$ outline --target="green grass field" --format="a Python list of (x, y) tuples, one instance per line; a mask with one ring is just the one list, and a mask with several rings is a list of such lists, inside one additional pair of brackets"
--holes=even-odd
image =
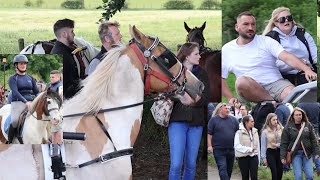
[[(55, 22), (59, 19), (68, 18), (75, 20), (75, 30), (76, 36), (82, 37), (96, 46), (100, 46), (100, 44), (97, 33), (98, 24), (96, 23), (100, 17), (100, 12), (96, 10), (56, 10), (34, 9), (29, 10), (21, 9), (2, 9), (0, 12), (0, 22), (2, 26), (0, 30), (0, 41), (2, 45), (0, 48), (0, 53), (18, 53), (18, 38), (25, 38), (25, 46), (39, 40), (48, 40), (54, 38), (52, 27)], [(119, 21), (121, 25), (120, 29), (123, 36), (123, 42), (127, 43), (131, 38), (128, 30), (129, 24), (134, 25), (143, 32), (149, 35), (154, 35), (159, 37), (162, 43), (172, 50), (174, 52), (176, 52), (176, 45), (184, 42), (187, 34), (183, 26), (183, 22), (186, 21), (190, 27), (201, 26), (204, 21), (207, 21), (207, 26), (204, 32), (204, 35), (207, 41), (209, 47), (216, 49), (221, 49), (221, 11), (211, 11), (189, 10), (174, 11), (158, 10), (145, 10), (143, 11), (122, 11), (114, 16), (111, 20), (115, 20)]]
[[(97, 47), (100, 47), (101, 43), (98, 37), (97, 32), (98, 23), (96, 23), (100, 17), (100, 11), (96, 10), (63, 10), (59, 9), (54, 10), (42, 9), (0, 9), (0, 23), (2, 24), (0, 30), (0, 54), (15, 54), (19, 52), (18, 43), (19, 38), (25, 39), (25, 46), (34, 42), (41, 40), (49, 40), (54, 38), (52, 27), (54, 23), (59, 19), (68, 18), (75, 20), (75, 30), (76, 36), (82, 37)], [(187, 33), (184, 28), (183, 23), (185, 20), (190, 27), (201, 26), (204, 21), (208, 22), (204, 34), (209, 47), (216, 49), (221, 49), (221, 11), (207, 11), (193, 10), (177, 11), (155, 10), (138, 10), (136, 11), (122, 11), (114, 16), (111, 20), (115, 20), (119, 21), (121, 25), (120, 29), (123, 36), (123, 43), (127, 43), (131, 38), (129, 31), (129, 24), (138, 26), (136, 27), (146, 34), (151, 35), (158, 36), (161, 42), (175, 53), (177, 50), (177, 44), (181, 44), (185, 42)], [(0, 73), (0, 80), (3, 80), (3, 73)], [(7, 60), (12, 62), (12, 59)]]
[[(167, 2), (169, 0), (153, 0), (151, 4), (149, 0), (126, 0), (129, 9), (161, 9), (163, 8), (163, 4)], [(65, 1), (67, 0), (53, 0), (55, 1), (49, 0), (42, 0), (43, 4), (39, 7), (36, 5), (38, 0), (28, 0), (34, 5), (30, 8), (41, 8), (52, 9), (56, 9), (60, 8), (61, 3)], [(5, 0), (0, 0), (1, 8), (23, 8), (26, 6), (24, 5), (27, 0), (9, 0), (11, 1)], [(102, 0), (86, 0), (84, 1), (85, 5), (85, 9), (94, 9), (99, 6), (102, 5)], [(199, 8), (203, 0), (191, 0), (191, 1), (195, 7), (195, 9)], [(217, 0), (220, 1), (221, 3), (221, 0)]]

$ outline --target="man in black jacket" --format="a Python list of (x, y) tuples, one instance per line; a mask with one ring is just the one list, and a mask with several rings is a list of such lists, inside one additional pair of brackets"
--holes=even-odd
[[(65, 99), (68, 99), (74, 96), (80, 89), (79, 84), (81, 79), (85, 79), (85, 67), (82, 63), (81, 59), (74, 59), (72, 53), (74, 49), (73, 43), (75, 34), (73, 30), (74, 30), (74, 21), (69, 19), (58, 20), (54, 25), (53, 28), (57, 40), (50, 54), (63, 54), (63, 67), (64, 83), (63, 90)], [(77, 60), (80, 68), (79, 70), (77, 64)]]

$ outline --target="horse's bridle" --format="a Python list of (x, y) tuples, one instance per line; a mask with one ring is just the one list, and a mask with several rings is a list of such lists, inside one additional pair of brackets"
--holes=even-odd
[[(98, 112), (107, 112), (119, 110), (133, 107), (144, 104), (149, 101), (154, 101), (162, 99), (166, 96), (172, 96), (173, 94), (183, 92), (185, 88), (187, 81), (186, 74), (186, 68), (181, 64), (178, 74), (174, 76), (169, 70), (173, 66), (178, 62), (177, 57), (170, 51), (159, 41), (158, 37), (148, 37), (153, 40), (154, 40), (152, 44), (149, 48), (146, 48), (141, 44), (134, 39), (130, 40), (129, 45), (134, 51), (138, 57), (144, 68), (144, 74), (145, 94), (149, 94), (151, 84), (150, 83), (150, 79), (151, 75), (152, 75), (165, 82), (169, 85), (168, 90), (164, 95), (156, 97), (155, 98), (138, 103), (124, 106), (107, 109), (103, 109)], [(75, 166), (67, 165), (68, 167), (75, 168), (80, 168), (96, 163), (100, 162), (102, 163), (112, 159), (124, 156), (133, 154), (133, 149), (129, 148), (120, 150), (117, 150), (113, 142), (111, 137), (106, 128), (102, 122), (97, 115), (94, 115), (102, 130), (112, 143), (114, 150), (113, 152), (107, 153), (89, 161), (83, 163)], [(153, 60), (161, 69), (167, 76), (165, 76), (153, 70), (149, 63), (150, 60)], [(156, 56), (151, 53), (158, 45), (162, 46), (165, 50), (160, 56)], [(84, 115), (89, 115), (86, 113), (79, 113), (63, 116), (64, 118), (77, 116)], [(183, 82), (181, 84), (177, 81), (183, 74), (184, 78)], [(173, 88), (172, 92), (170, 88)]]
[[(50, 112), (53, 111), (59, 111), (60, 107), (61, 107), (61, 103), (59, 99), (56, 100), (58, 105), (58, 108), (56, 107), (48, 109), (48, 102), (47, 100), (48, 98), (55, 99), (54, 97), (51, 97), (47, 95), (44, 95), (44, 102), (43, 111), (44, 115), (48, 116), (48, 117), (50, 116)], [(50, 121), (50, 119), (46, 120), (45, 118), (44, 120), (41, 121)], [(33, 114), (31, 115), (37, 119)]]
[[(177, 75), (174, 75), (168, 70), (177, 63), (178, 60), (176, 56), (169, 50), (159, 41), (158, 37), (147, 37), (150, 39), (154, 40), (152, 44), (149, 48), (146, 48), (140, 43), (134, 39), (129, 40), (129, 45), (134, 51), (144, 68), (144, 80), (145, 88), (144, 90), (145, 94), (149, 94), (151, 85), (150, 80), (151, 76), (154, 76), (159, 79), (165, 82), (169, 85), (168, 91), (173, 90), (179, 93), (185, 90), (185, 86), (187, 81), (185, 73), (186, 73), (186, 68), (182, 64), (179, 71)], [(153, 70), (149, 63), (150, 60), (153, 60), (160, 68), (166, 75), (166, 77), (158, 72)], [(152, 55), (152, 51), (159, 45), (166, 50), (159, 56)], [(181, 85), (178, 80), (184, 74), (184, 79)]]

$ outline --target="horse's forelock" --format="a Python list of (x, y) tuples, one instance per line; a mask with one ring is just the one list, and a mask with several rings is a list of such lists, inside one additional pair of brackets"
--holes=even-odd
[(190, 31), (187, 36), (186, 41), (189, 42), (198, 42), (200, 46), (204, 46), (205, 40), (204, 35), (203, 37), (203, 32), (200, 28), (196, 27), (191, 30)]
[(60, 108), (62, 104), (62, 100), (58, 93), (54, 92), (55, 91), (48, 90), (47, 92), (47, 96), (53, 99), (55, 100), (53, 101), (56, 101), (59, 107)]

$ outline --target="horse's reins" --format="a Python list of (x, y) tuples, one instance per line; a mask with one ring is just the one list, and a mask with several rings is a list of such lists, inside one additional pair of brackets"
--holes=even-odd
[[(182, 64), (179, 72), (177, 76), (173, 76), (165, 66), (157, 59), (160, 58), (150, 54), (156, 47), (160, 42), (157, 36), (154, 41), (150, 47), (146, 49), (139, 43), (133, 40), (130, 41), (130, 46), (134, 51), (143, 65), (144, 67), (144, 83), (146, 87), (151, 85), (146, 85), (148, 81), (147, 81), (150, 77), (148, 79), (148, 71), (151, 67), (149, 65), (149, 57), (156, 62), (159, 66), (166, 74), (170, 79), (161, 75), (161, 74), (156, 72), (152, 70), (152, 74), (170, 85), (172, 83), (178, 84), (178, 88), (148, 100), (143, 101), (139, 103), (132, 104), (113, 108), (103, 109), (99, 110), (94, 116), (96, 119), (100, 127), (112, 143), (114, 150), (113, 152), (102, 155), (94, 159), (78, 165), (74, 166), (67, 166), (70, 167), (77, 168), (81, 168), (92, 164), (100, 162), (102, 163), (112, 159), (127, 155), (133, 155), (133, 148), (129, 148), (120, 150), (117, 150), (113, 142), (111, 137), (106, 128), (102, 122), (97, 115), (98, 113), (114, 111), (120, 110), (124, 109), (138, 106), (151, 101), (156, 101), (175, 95), (176, 93), (180, 93), (184, 91), (187, 81), (186, 76), (182, 84), (177, 81), (180, 77), (186, 70)], [(71, 117), (87, 115), (93, 115), (87, 113), (79, 113), (63, 116), (64, 118)], [(149, 89), (145, 90), (145, 92), (149, 92)], [(141, 51), (144, 52), (142, 57)], [(147, 61), (144, 59), (147, 58)], [(140, 50), (139, 52), (138, 47)]]
[[(76, 168), (80, 168), (96, 163), (100, 162), (102, 163), (112, 159), (114, 159), (122, 156), (131, 155), (133, 154), (133, 148), (129, 148), (120, 150), (117, 150), (110, 135), (108, 131), (100, 119), (97, 115), (93, 115), (96, 119), (100, 127), (111, 142), (114, 150), (113, 152), (102, 155), (94, 159), (81, 164), (75, 166), (67, 165), (67, 167)], [(104, 109), (101, 110), (97, 113), (106, 112), (107, 112), (119, 110), (133, 107), (141, 105), (147, 102), (156, 101), (172, 96), (177, 92), (175, 91), (172, 91), (168, 92), (148, 100), (146, 100), (142, 102), (128, 105), (114, 108)], [(72, 117), (86, 115), (91, 115), (87, 113), (76, 113), (78, 114), (73, 114), (65, 116), (63, 117)]]
[(171, 92), (163, 93), (163, 94), (158, 96), (151, 99), (146, 100), (141, 102), (128, 105), (116, 107), (112, 108), (102, 109), (95, 113), (95, 114), (87, 113), (89, 112), (78, 113), (66, 115), (63, 116), (63, 118), (66, 118), (80, 116), (88, 116), (93, 115), (91, 116), (96, 116), (96, 114), (100, 113), (115, 111), (130, 108), (135, 107), (141, 105), (142, 105), (148, 102), (152, 102), (164, 99), (164, 98), (174, 96), (172, 95), (176, 94), (176, 91), (169, 91)]

